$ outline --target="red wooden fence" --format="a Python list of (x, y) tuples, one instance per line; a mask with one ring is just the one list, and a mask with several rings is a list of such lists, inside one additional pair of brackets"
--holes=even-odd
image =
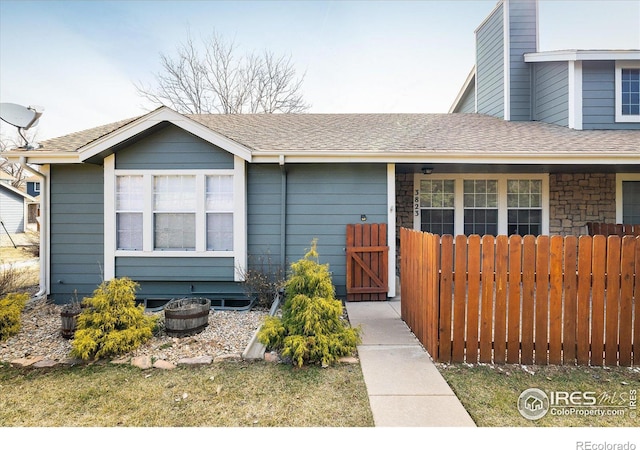
[(628, 236), (537, 236), (440, 236), (401, 228), (401, 265), (402, 317), (433, 358), (440, 362), (606, 365), (640, 366), (640, 306), (637, 302), (640, 294), (640, 237)]

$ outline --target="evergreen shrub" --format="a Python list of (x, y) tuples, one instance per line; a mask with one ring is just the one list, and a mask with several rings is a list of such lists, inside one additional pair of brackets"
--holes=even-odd
[(291, 272), (285, 283), (285, 301), (282, 307), (282, 317), (267, 317), (258, 335), (258, 340), (269, 348), (279, 351), (283, 357), (290, 358), (293, 364), (299, 367), (306, 363), (320, 363), (327, 366), (337, 361), (339, 357), (353, 354), (361, 341), (360, 328), (352, 328), (344, 318), (342, 302), (335, 298), (335, 290), (332, 282), (328, 264), (320, 264), (317, 249), (317, 240), (313, 239), (311, 248), (303, 258), (291, 265)]
[(71, 355), (85, 360), (118, 355), (134, 350), (153, 337), (153, 333), (156, 326), (157, 317), (145, 315), (143, 305), (135, 305), (135, 292), (139, 285), (128, 278), (115, 278), (109, 281), (101, 283), (93, 293), (92, 297), (84, 298), (82, 302), (85, 307), (77, 318), (77, 328), (72, 343)]
[(21, 314), (29, 298), (29, 293), (9, 293), (0, 300), (0, 341), (3, 341), (16, 334), (20, 331), (21, 323)]

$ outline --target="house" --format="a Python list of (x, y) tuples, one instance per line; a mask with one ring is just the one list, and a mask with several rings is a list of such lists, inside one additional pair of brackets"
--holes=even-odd
[(240, 293), (243, 270), (262, 255), (283, 265), (299, 259), (316, 237), (322, 262), (329, 262), (338, 297), (346, 297), (345, 225), (364, 222), (388, 224), (388, 297), (395, 297), (399, 249), (397, 227), (411, 227), (441, 234), (582, 234), (587, 221), (640, 223), (640, 117), (636, 117), (640, 50), (587, 52), (537, 52), (537, 2), (501, 0), (476, 32), (477, 56), (474, 68), (448, 114), (183, 115), (165, 107), (137, 117), (45, 141), (35, 150), (16, 149), (5, 154), (11, 161), (40, 165), (43, 251), (42, 291), (60, 303), (70, 300), (74, 292), (87, 296), (102, 279), (127, 276), (140, 283), (139, 298), (171, 298), (179, 296), (222, 296)]
[(28, 217), (28, 205), (37, 203), (36, 199), (19, 189), (12, 186), (11, 184), (0, 182), (0, 233), (23, 233), (27, 231)]

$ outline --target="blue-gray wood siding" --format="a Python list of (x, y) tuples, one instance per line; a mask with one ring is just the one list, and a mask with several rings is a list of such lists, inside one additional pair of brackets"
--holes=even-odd
[[(40, 195), (40, 182), (28, 182), (26, 183), (27, 189), (27, 194), (33, 197), (36, 197)], [(38, 186), (38, 190), (36, 190), (36, 185)]]
[(346, 296), (346, 225), (350, 223), (360, 223), (362, 214), (367, 215), (367, 223), (387, 223), (387, 201), (386, 164), (316, 164), (288, 166), (287, 207), (287, 230), (286, 257), (289, 262), (294, 262), (304, 256), (314, 238), (318, 238), (318, 251), (321, 263), (328, 263), (332, 274), (337, 296), (342, 297)]
[(503, 14), (504, 5), (500, 5), (481, 27), (476, 31), (476, 53), (477, 101), (478, 112), (500, 118), (504, 118), (504, 47)]
[(21, 233), (25, 231), (24, 216), (24, 207), (25, 209), (24, 197), (17, 193), (7, 188), (0, 182), (0, 219), (4, 228), (0, 229), (0, 234), (4, 234), (5, 232), (14, 233)]
[(169, 124), (165, 127), (123, 149), (116, 151), (116, 169), (125, 169), (234, 169), (234, 159), (233, 155), (181, 129), (173, 124)]
[(537, 52), (537, 7), (535, 1), (510, 1), (509, 6), (509, 29), (510, 99), (510, 120), (517, 121), (531, 121), (531, 69), (528, 64), (524, 62), (524, 53)]
[(615, 61), (584, 61), (582, 65), (583, 89), (583, 129), (640, 129), (640, 123), (615, 123)]
[(475, 83), (473, 83), (465, 94), (460, 100), (455, 112), (464, 113), (475, 113)]
[(563, 126), (568, 126), (568, 63), (564, 61), (554, 62), (537, 63), (533, 64), (534, 82), (534, 120), (540, 121)]
[(104, 217), (103, 210), (103, 172), (100, 166), (85, 164), (81, 165), (51, 165), (50, 214), (50, 239), (51, 253), (50, 268), (51, 296), (58, 303), (66, 303), (72, 299), (76, 292), (79, 300), (92, 293), (102, 280), (101, 274), (104, 263), (103, 242)]

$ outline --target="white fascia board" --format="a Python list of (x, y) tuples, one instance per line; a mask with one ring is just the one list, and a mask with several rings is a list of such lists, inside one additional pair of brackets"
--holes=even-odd
[(25, 158), (27, 163), (40, 165), (49, 164), (72, 164), (81, 162), (77, 154), (69, 152), (58, 152), (38, 151), (30, 150), (32, 151), (14, 152), (7, 152), (2, 154), (4, 158), (13, 163), (19, 163), (22, 158)]
[[(535, 153), (477, 152), (454, 152), (449, 151), (429, 152), (390, 152), (365, 154), (361, 152), (353, 152), (336, 154), (320, 155), (316, 153), (303, 154), (299, 153), (284, 153), (286, 163), (394, 163), (398, 164), (407, 163), (432, 163), (507, 164), (600, 164), (608, 165), (617, 164), (638, 164), (638, 156), (628, 152), (582, 152), (577, 150), (570, 153), (561, 153), (552, 151)], [(252, 162), (257, 163), (271, 163), (278, 164), (283, 153), (275, 153), (255, 155)]]
[(195, 121), (165, 107), (162, 107), (116, 130), (101, 138), (86, 145), (78, 150), (80, 161), (82, 162), (105, 151), (114, 146), (141, 133), (162, 122), (169, 122), (190, 133), (247, 161), (251, 161), (251, 150)]
[(475, 87), (476, 66), (474, 65), (464, 82), (462, 87), (456, 97), (448, 112), (449, 113), (454, 113), (463, 97), (467, 94), (471, 86)]
[(552, 51), (532, 53), (528, 53), (524, 55), (525, 62), (543, 62), (566, 61), (579, 61), (598, 60), (602, 61), (623, 60), (640, 60), (640, 50), (562, 50), (558, 51)]
[(1, 183), (0, 186), (16, 194), (21, 196), (24, 199), (30, 202), (37, 202), (39, 201), (25, 192), (7, 183)]

